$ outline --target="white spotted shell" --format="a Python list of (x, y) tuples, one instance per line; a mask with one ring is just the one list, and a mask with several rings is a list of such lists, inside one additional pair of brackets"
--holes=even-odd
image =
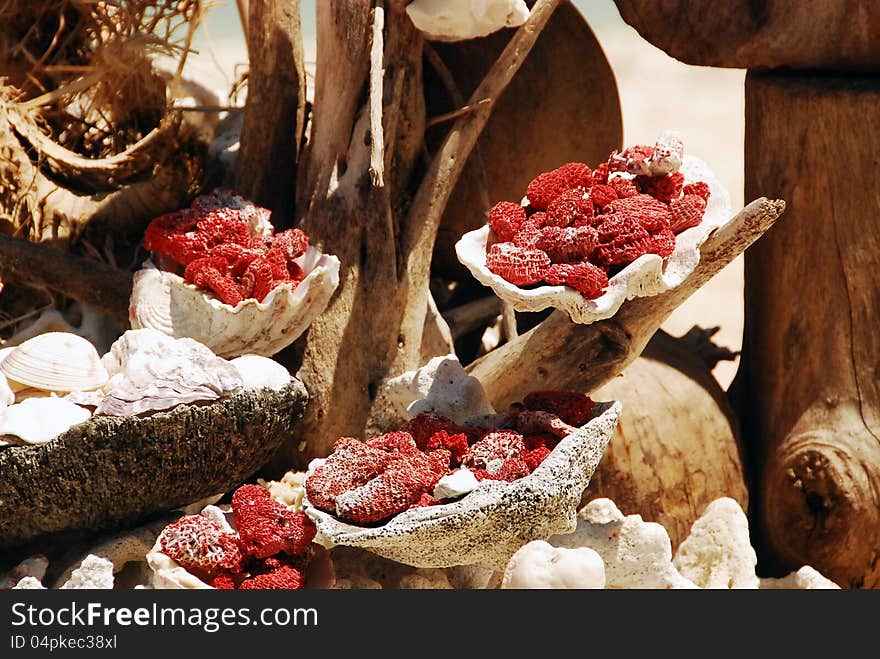
[(26, 341), (9, 353), (0, 365), (0, 371), (11, 381), (37, 389), (58, 392), (87, 391), (99, 388), (107, 382), (108, 375), (94, 346), (87, 340), (73, 333), (61, 332), (49, 332), (35, 337)]

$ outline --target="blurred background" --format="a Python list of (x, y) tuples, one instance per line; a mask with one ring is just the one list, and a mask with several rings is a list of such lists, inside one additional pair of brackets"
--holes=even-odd
[[(622, 20), (613, 0), (574, 0), (574, 4), (586, 18), (606, 53), (616, 77), (622, 108), (625, 144), (651, 143), (662, 130), (673, 127), (683, 133), (686, 151), (707, 161), (730, 192), (734, 209), (743, 206), (744, 71), (693, 66), (678, 62), (647, 42)], [(195, 54), (187, 60), (187, 74), (212, 89), (223, 99), (246, 68), (247, 53), (235, 0), (218, 0), (210, 9), (194, 40)], [(721, 328), (714, 338), (717, 343), (737, 352), (741, 345), (743, 316), (743, 268), (741, 256), (673, 313), (662, 328), (677, 337), (696, 325)], [(305, 57), (308, 63), (315, 58), (315, 0), (302, 0)], [(725, 390), (735, 374), (737, 361), (719, 362), (713, 372)]]

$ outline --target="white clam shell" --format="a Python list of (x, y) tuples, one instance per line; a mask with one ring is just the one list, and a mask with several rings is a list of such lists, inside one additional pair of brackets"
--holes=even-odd
[(8, 407), (0, 413), (0, 435), (13, 436), (28, 444), (43, 444), (66, 431), (71, 427), (89, 419), (91, 415), (89, 411), (66, 400), (54, 397), (45, 397), (41, 398), (30, 398), (22, 402)]
[(27, 340), (7, 355), (0, 365), (0, 370), (9, 380), (37, 389), (60, 392), (85, 391), (96, 389), (104, 385), (108, 379), (108, 375), (94, 346), (87, 340), (73, 333), (61, 332), (49, 332)]
[(573, 531), (576, 527), (578, 506), (582, 495), (614, 432), (622, 407), (619, 402), (597, 404), (598, 415), (561, 441), (546, 459), (529, 475), (513, 482), (483, 481), (480, 486), (459, 500), (448, 504), (407, 509), (379, 527), (362, 527), (349, 524), (309, 504), (307, 496), (303, 502), (304, 508), (328, 543), (361, 547), (386, 558), (417, 567), (446, 567), (475, 564), (494, 569), (503, 569), (512, 555), (527, 542)]
[(310, 246), (306, 253), (296, 261), (307, 275), (294, 290), (290, 284), (281, 284), (271, 291), (262, 302), (249, 298), (233, 307), (187, 283), (178, 275), (157, 269), (149, 260), (135, 275), (129, 310), (130, 323), (133, 329), (152, 328), (177, 338), (190, 337), (202, 343), (221, 357), (236, 357), (245, 354), (256, 354), (269, 357), (277, 353), (297, 339), (326, 307), (339, 283), (339, 260)]
[(680, 171), (685, 175), (685, 183), (704, 181), (709, 185), (711, 193), (701, 225), (677, 233), (675, 250), (665, 261), (658, 255), (649, 254), (641, 256), (612, 277), (604, 294), (596, 299), (588, 300), (575, 290), (567, 286), (544, 285), (529, 289), (520, 288), (491, 272), (486, 266), (486, 245), (490, 230), (488, 224), (478, 229), (464, 234), (456, 245), (457, 257), (481, 283), (492, 288), (499, 297), (508, 302), (518, 311), (538, 311), (548, 308), (555, 308), (567, 311), (573, 322), (585, 324), (612, 317), (626, 300), (657, 295), (678, 286), (693, 272), (700, 260), (700, 247), (715, 230), (726, 223), (732, 216), (730, 196), (705, 162), (693, 156), (685, 155)]
[(287, 369), (277, 362), (269, 358), (257, 355), (244, 355), (229, 361), (240, 373), (244, 389), (255, 389), (268, 388), (278, 390), (282, 389), (290, 383), (292, 378)]

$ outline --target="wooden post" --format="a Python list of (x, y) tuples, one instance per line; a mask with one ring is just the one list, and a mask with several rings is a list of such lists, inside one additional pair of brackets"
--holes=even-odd
[(878, 313), (880, 309), (880, 193), (878, 167), (880, 148), (880, 77), (785, 73), (749, 73), (746, 82), (746, 195), (768, 191), (788, 201), (786, 226), (773, 229), (746, 256), (746, 326), (738, 392), (742, 395), (742, 413), (761, 487), (760, 506), (763, 535), (784, 570), (809, 564), (843, 586), (880, 588), (880, 402)]

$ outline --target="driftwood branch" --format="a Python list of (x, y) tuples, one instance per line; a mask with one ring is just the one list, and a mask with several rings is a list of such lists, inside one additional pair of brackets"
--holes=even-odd
[(751, 203), (711, 236), (702, 246), (700, 263), (692, 274), (678, 287), (657, 296), (636, 299), (626, 302), (612, 318), (587, 325), (579, 325), (572, 322), (566, 313), (557, 310), (538, 326), (487, 355), (469, 367), (469, 371), (481, 381), (493, 405), (498, 409), (504, 409), (529, 391), (546, 387), (590, 392), (615, 377), (640, 354), (649, 340), (672, 311), (755, 241), (774, 224), (785, 208), (784, 201), (761, 198)]
[(299, 0), (276, 2), (269, 0), (250, 0), (248, 21), (248, 51), (249, 55), (248, 96), (241, 136), (241, 149), (237, 164), (237, 187), (250, 199), (273, 210), (273, 223), (280, 228), (291, 225), (294, 219), (295, 191), (298, 151), (304, 128), (306, 85)]
[(72, 255), (55, 248), (0, 234), (0, 278), (30, 283), (55, 291), (92, 307), (124, 322), (128, 320), (127, 308), (132, 286), (132, 275), (103, 263)]
[(381, 0), (377, 0), (373, 16), (370, 61), (369, 105), (370, 111), (370, 172), (372, 184), (377, 187), (384, 187), (384, 148), (383, 109), (384, 69), (383, 65), (384, 43), (383, 33), (384, 25), (384, 4)]

